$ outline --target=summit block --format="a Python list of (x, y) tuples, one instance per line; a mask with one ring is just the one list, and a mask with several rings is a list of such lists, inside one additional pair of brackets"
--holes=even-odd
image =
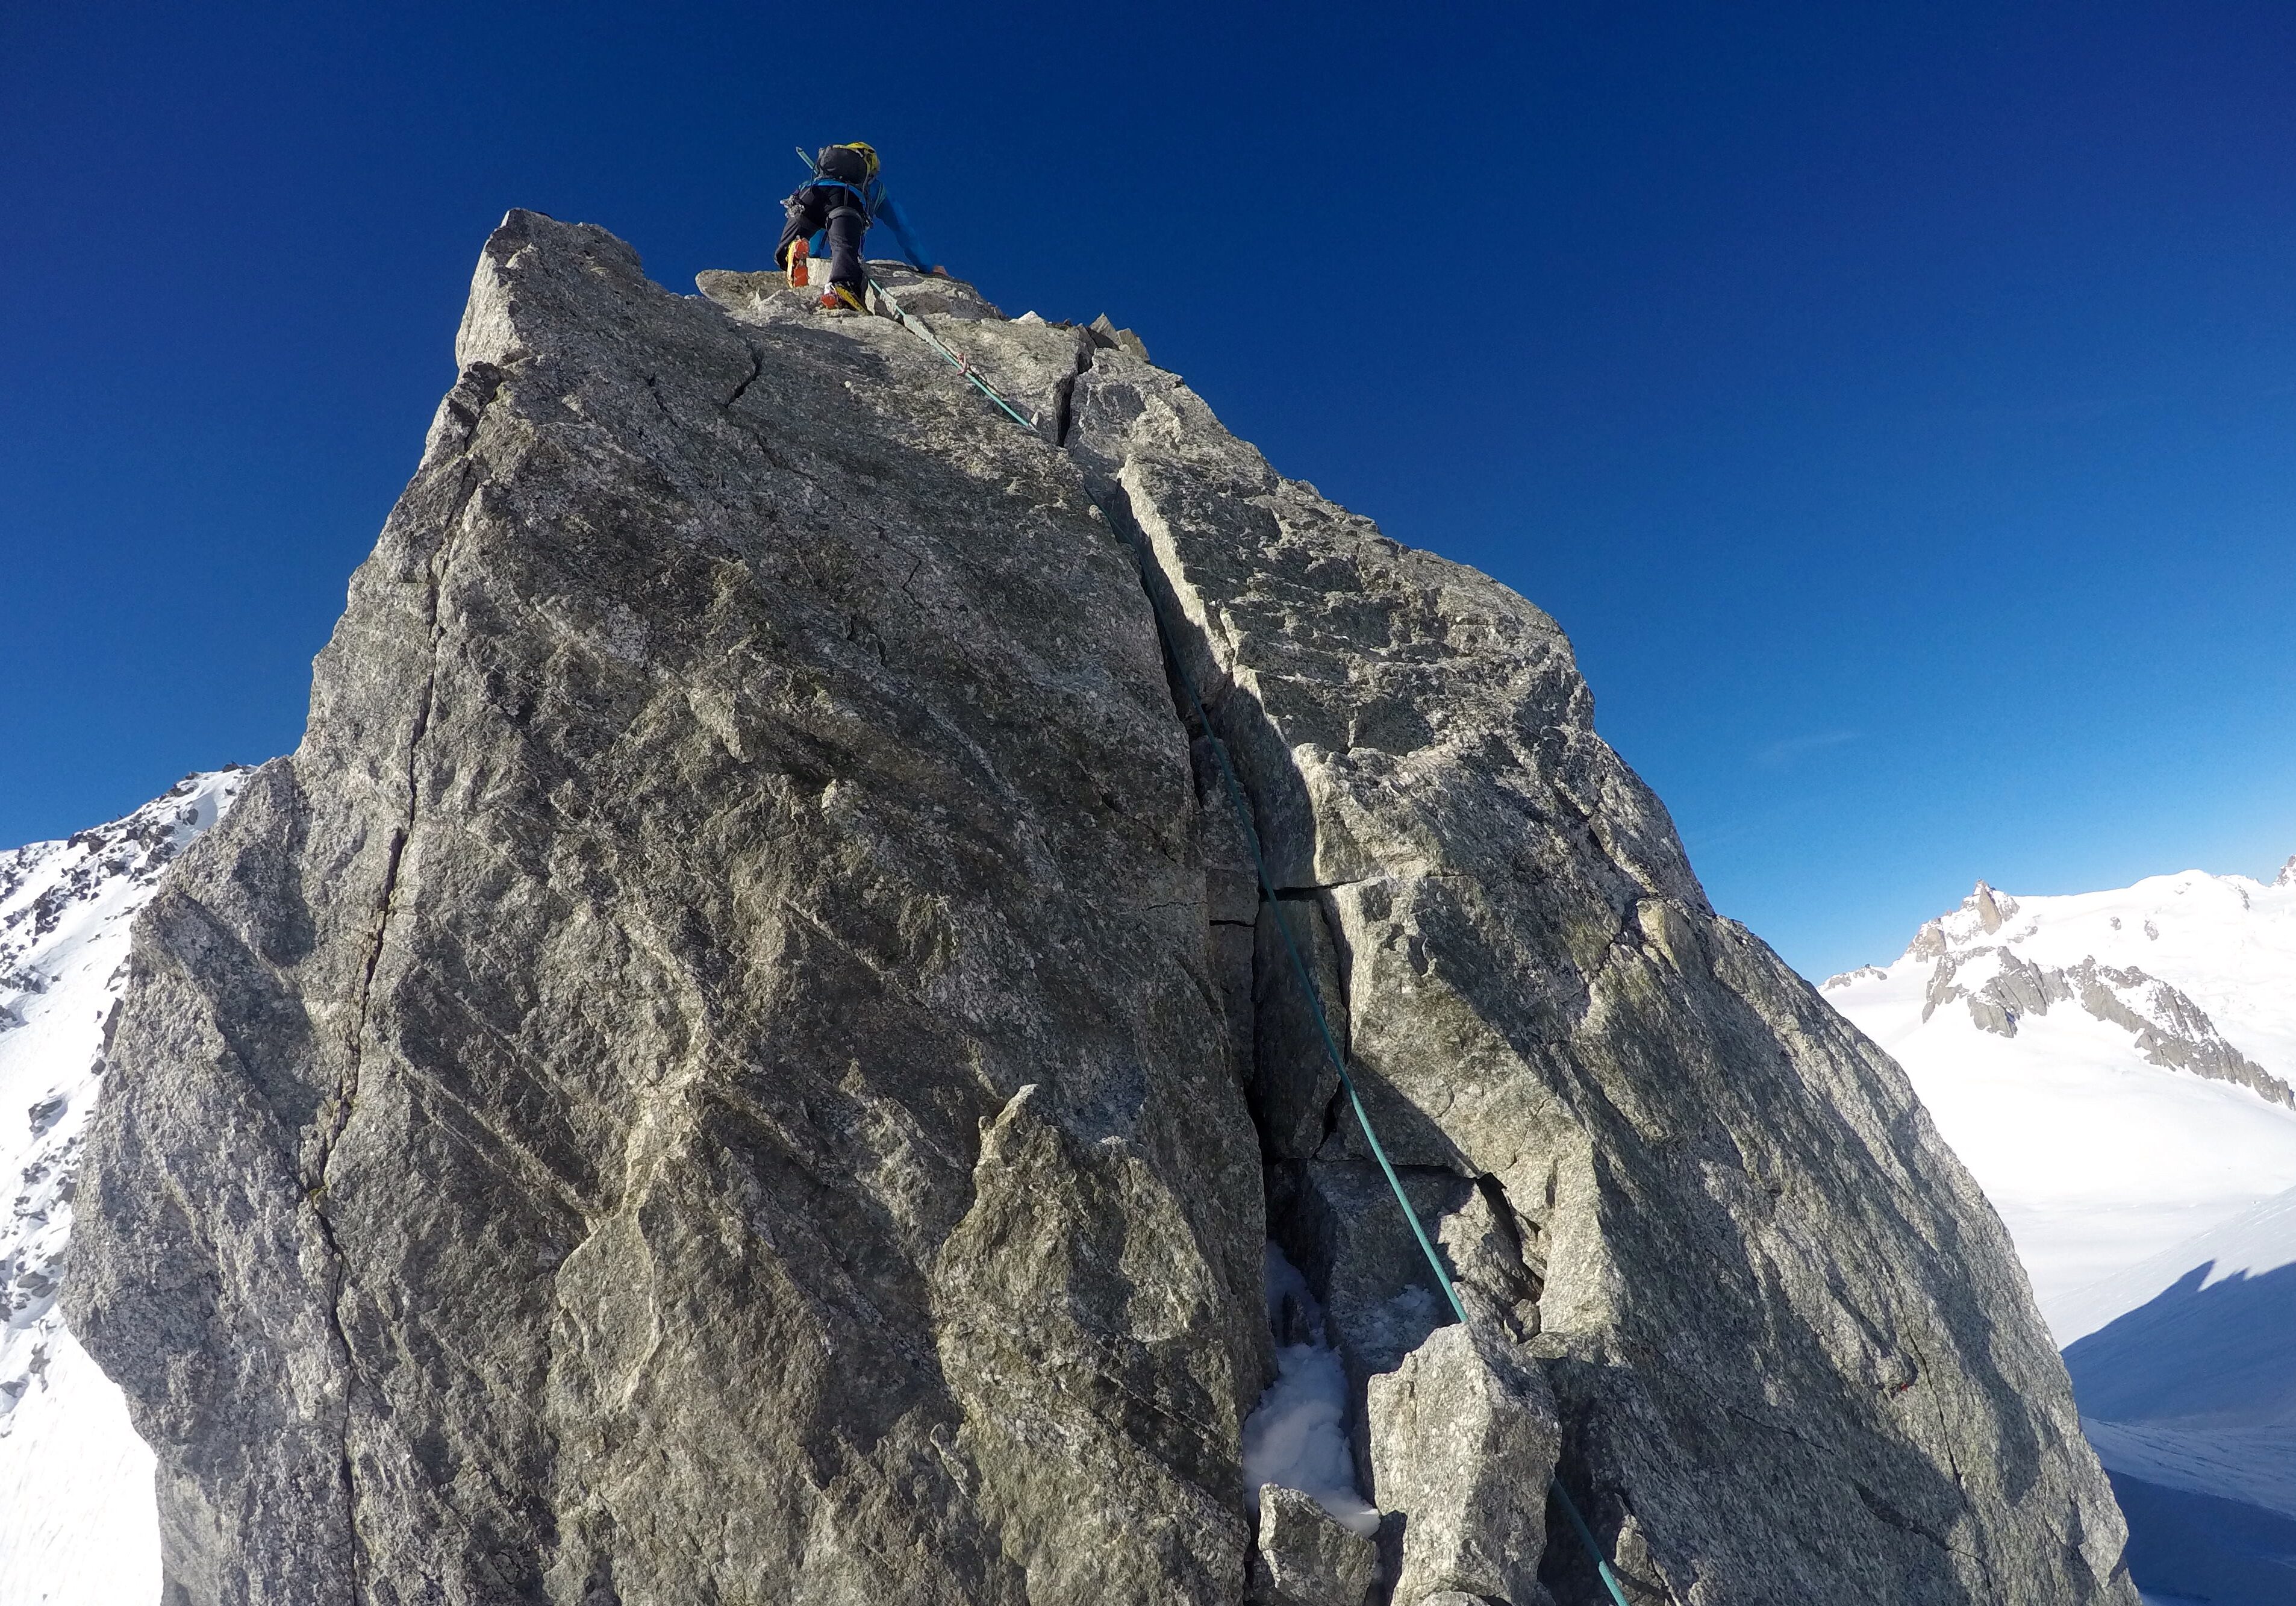
[[(1400, 545), (1269, 466), (1132, 339), (1003, 315), (964, 284), (875, 271), (1038, 425), (1019, 428), (890, 321), (816, 317), (777, 274), (705, 274), (699, 299), (662, 291), (607, 233), (514, 211), (485, 246), (456, 347), (461, 373), (317, 668), (303, 743), (258, 773), (146, 908), (90, 1146), (67, 1310), (156, 1449), (171, 1602), (1230, 1603), (1267, 1585), (1242, 1482), (1241, 1424), (1275, 1372), (1261, 1282), (1270, 1237), (1308, 1277), (1346, 1361), (1358, 1479), (1385, 1518), (1373, 1598), (1599, 1599), (1585, 1555), (1546, 1505), (1558, 1471), (1635, 1602), (2131, 1606), (2120, 1520), (2002, 1229), (1888, 1060), (1702, 895), (1662, 807), (1593, 732), (1591, 698), (1553, 620), (1486, 576)], [(1378, 1124), (1477, 1318), (1473, 1345), (1439, 1327), (1423, 1267), (1283, 1002), (1248, 863), (1211, 764), (1211, 735), (1234, 757), (1272, 871)], [(1192, 732), (1177, 709), (1144, 578), (1215, 726)], [(1447, 1438), (1439, 1417), (1464, 1399), (1481, 1425)]]

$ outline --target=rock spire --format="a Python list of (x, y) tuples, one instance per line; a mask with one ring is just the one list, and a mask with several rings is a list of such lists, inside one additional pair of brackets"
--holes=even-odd
[[(67, 1307), (158, 1453), (171, 1602), (1215, 1602), (1279, 1598), (1594, 1602), (1592, 1571), (1546, 1504), (1559, 1473), (1640, 1606), (1663, 1602), (2133, 1602), (2117, 1514), (2003, 1231), (1890, 1061), (1702, 894), (1662, 807), (1594, 733), (1590, 696), (1554, 622), (1488, 577), (1400, 545), (1273, 468), (1122, 333), (1004, 318), (964, 285), (899, 277), (896, 288), (1039, 423), (1019, 430), (889, 322), (816, 316), (766, 275), (703, 274), (701, 299), (669, 294), (607, 233), (514, 211), (485, 246), (456, 348), (461, 373), (317, 669), (303, 744), (258, 773), (145, 911), (91, 1149)], [(1357, 1475), (1384, 1518), (1374, 1545), (1282, 1495), (1248, 1515), (1241, 1426), (1275, 1371), (1262, 1284), (1271, 1237), (1306, 1275), (1345, 1368)], [(1293, 922), (1382, 1128), (1476, 1319), (1450, 1328), (1271, 959), (1275, 919)], [(1280, 896), (1261, 906), (1210, 759), (1213, 736), (1234, 757)], [(1215, 727), (1192, 731), (1177, 708), (1143, 573)]]

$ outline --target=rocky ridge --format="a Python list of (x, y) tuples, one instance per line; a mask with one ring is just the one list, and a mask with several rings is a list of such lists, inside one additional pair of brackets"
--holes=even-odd
[[(2020, 955), (2016, 944), (2039, 930), (2035, 921), (2013, 928), (2022, 905), (1980, 881), (1957, 912), (1924, 923), (1906, 953), (1907, 961), (1931, 961), (1921, 1019), (1925, 1022), (1940, 1008), (1962, 1001), (1980, 1030), (2014, 1038), (2021, 1017), (2046, 1015), (2053, 1004), (2071, 1002), (2090, 1017), (2130, 1033), (2136, 1051), (2146, 1063), (2241, 1086), (2270, 1102), (2296, 1110), (2296, 1088), (2232, 1045), (2205, 1010), (2184, 991), (2134, 965), (2112, 966), (2088, 954), (2069, 965), (2047, 966)], [(1828, 978), (1824, 988), (1832, 992), (1888, 974), (1878, 966)], [(2296, 856), (2274, 885), (2296, 887)], [(2159, 940), (2158, 922), (2145, 923), (2149, 938)], [(1998, 945), (1982, 940), (2012, 928)]]
[[(1584, 1554), (1547, 1536), (1551, 1474), (1584, 1510), (1636, 1606), (1794, 1599), (2132, 1603), (2115, 1511), (2003, 1232), (1891, 1063), (1702, 893), (1661, 806), (1593, 732), (1591, 699), (1553, 621), (1488, 577), (1401, 545), (1268, 465), (1125, 331), (1006, 319), (964, 285), (886, 272), (889, 283), (1037, 421), (1018, 430), (890, 323), (816, 315), (766, 274), (704, 274), (701, 299), (662, 291), (603, 231), (512, 212), (483, 252), (456, 348), (462, 372), (316, 673), (310, 726), (154, 899), (139, 925), (67, 1304), (157, 1450), (171, 1602), (1240, 1601), (1597, 1600)], [(1280, 1493), (1247, 1512), (1242, 1428), (1274, 1371), (1262, 1268), (1271, 1237), (1308, 1277), (1345, 1367), (1358, 1481), (1382, 1516), (1374, 1545)], [(1451, 1327), (1287, 988), (1276, 920), (1302, 944), (1366, 1097), (1475, 1320)], [(1221, 793), (1212, 742), (1234, 757), (1278, 895), (1263, 905)], [(1168, 668), (1202, 690), (1210, 728), (1187, 723)]]

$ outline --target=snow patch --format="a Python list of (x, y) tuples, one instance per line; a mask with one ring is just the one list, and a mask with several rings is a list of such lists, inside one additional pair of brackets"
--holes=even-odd
[(1270, 1483), (1307, 1494), (1348, 1529), (1368, 1536), (1379, 1528), (1380, 1513), (1359, 1494), (1346, 1424), (1348, 1389), (1343, 1363), (1326, 1336), (1323, 1313), (1302, 1274), (1271, 1241), (1265, 1250), (1267, 1316), (1276, 1344), (1277, 1379), (1266, 1391), (1242, 1426), (1242, 1459), (1247, 1503), (1256, 1517), (1259, 1489)]

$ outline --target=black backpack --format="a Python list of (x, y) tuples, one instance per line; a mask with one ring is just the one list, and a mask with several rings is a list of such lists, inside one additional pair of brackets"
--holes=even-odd
[(849, 144), (824, 146), (815, 161), (816, 171), (821, 176), (861, 188), (873, 176), (873, 165), (863, 152)]

